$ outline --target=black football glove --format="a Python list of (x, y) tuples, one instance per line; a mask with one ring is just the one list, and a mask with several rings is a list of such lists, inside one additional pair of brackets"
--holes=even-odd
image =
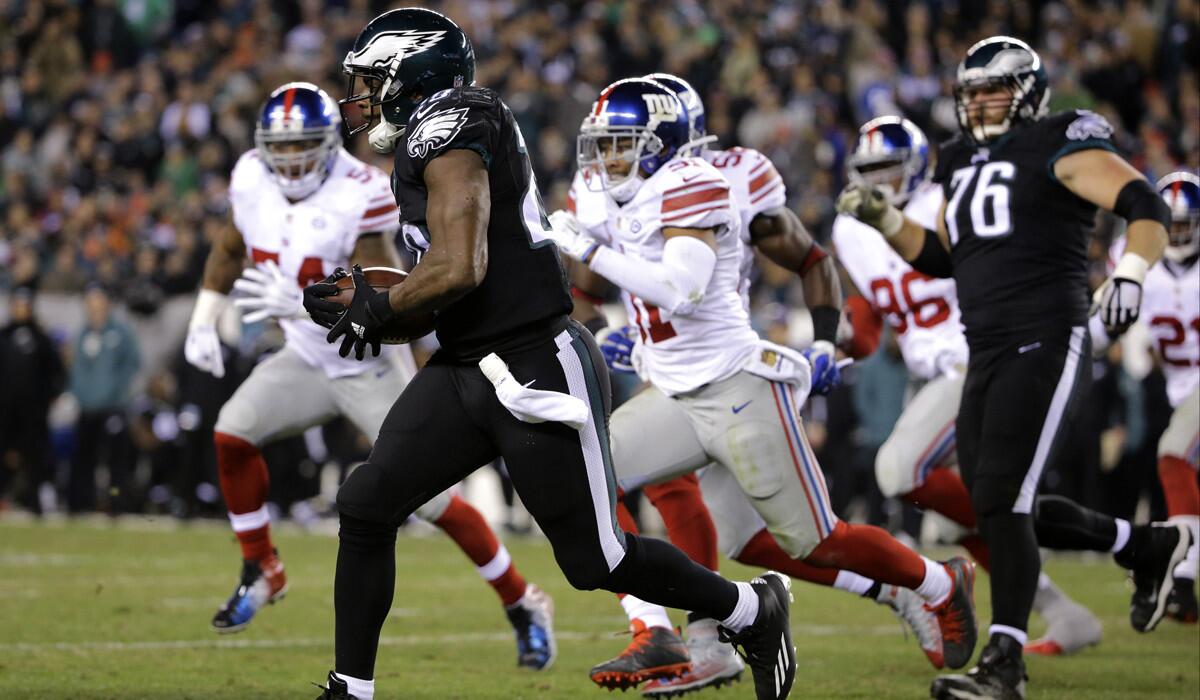
[(397, 314), (391, 308), (388, 290), (376, 292), (366, 282), (362, 268), (357, 264), (352, 267), (351, 273), (356, 291), (350, 307), (334, 325), (327, 337), (327, 342), (334, 343), (341, 336), (342, 342), (338, 353), (343, 357), (347, 357), (353, 347), (356, 360), (363, 360), (366, 347), (371, 345), (373, 356), (379, 356), (381, 348), (381, 334), (383, 326)]
[(343, 267), (337, 267), (333, 273), (320, 282), (305, 287), (303, 291), (303, 306), (314, 322), (328, 329), (332, 329), (340, 317), (347, 309), (343, 306), (334, 302), (325, 300), (325, 297), (336, 295), (338, 291), (336, 281), (350, 275)]

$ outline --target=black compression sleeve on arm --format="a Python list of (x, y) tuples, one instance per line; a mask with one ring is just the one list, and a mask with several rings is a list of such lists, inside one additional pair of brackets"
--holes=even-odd
[(950, 255), (941, 242), (937, 234), (926, 228), (924, 245), (916, 258), (909, 262), (915, 270), (934, 277), (943, 278), (949, 278), (953, 276), (952, 263)]
[(837, 331), (841, 315), (841, 311), (830, 306), (815, 306), (810, 309), (814, 331), (814, 339), (827, 341), (836, 345)]
[(1141, 178), (1136, 178), (1125, 185), (1119, 193), (1112, 211), (1130, 223), (1136, 220), (1148, 219), (1160, 222), (1166, 228), (1170, 229), (1171, 212), (1161, 196), (1155, 190), (1149, 182)]

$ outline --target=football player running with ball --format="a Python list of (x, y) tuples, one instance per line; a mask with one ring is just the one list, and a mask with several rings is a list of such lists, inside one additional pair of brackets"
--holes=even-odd
[[(386, 417), (369, 460), (350, 475), (338, 494), (340, 542), (335, 581), (336, 661), (321, 698), (371, 700), (379, 633), (391, 607), (396, 573), (395, 543), (397, 528), (411, 512), (482, 465), (502, 455), (521, 499), (548, 538), (565, 577), (576, 588), (628, 592), (671, 607), (701, 611), (719, 621), (724, 634), (744, 645), (760, 699), (787, 697), (795, 676), (795, 651), (790, 637), (788, 581), (772, 571), (747, 583), (733, 583), (695, 563), (668, 543), (621, 532), (615, 524), (615, 482), (608, 441), (609, 376), (590, 332), (567, 318), (572, 306), (558, 252), (551, 240), (523, 137), (509, 109), (492, 90), (474, 86), (474, 53), (468, 37), (450, 19), (429, 10), (406, 8), (384, 13), (365, 26), (343, 63), (351, 77), (350, 102), (358, 102), (369, 117), (371, 146), (396, 155), (392, 183), (403, 221), (403, 242), (420, 258), (405, 283), (368, 294), (361, 270), (353, 273), (357, 290), (349, 309), (322, 298), (336, 293), (335, 278), (306, 289), (305, 305), (317, 322), (330, 327), (328, 339), (360, 358), (378, 351), (383, 330), (390, 321), (435, 311), (439, 350), (411, 381)], [(354, 84), (363, 79), (367, 91), (355, 95)]]
[[(811, 389), (821, 390), (832, 378), (832, 352), (818, 366), (796, 351), (761, 341), (751, 327), (741, 293), (741, 263), (746, 249), (739, 236), (741, 220), (727, 181), (709, 162), (679, 152), (690, 140), (687, 110), (672, 90), (650, 79), (627, 79), (605, 87), (580, 130), (578, 159), (587, 186), (603, 194), (607, 216), (582, 230), (580, 221), (565, 211), (552, 216), (555, 239), (566, 254), (620, 288), (630, 317), (635, 321), (640, 374), (652, 384), (614, 412), (612, 424), (614, 458), (621, 487), (627, 490), (671, 479), (713, 463), (712, 469), (729, 476), (723, 483), (760, 518), (749, 534), (765, 526), (785, 556), (821, 568), (845, 568), (880, 581), (913, 589), (936, 611), (943, 628), (946, 663), (957, 669), (968, 660), (974, 645), (975, 624), (971, 598), (973, 566), (961, 557), (944, 565), (922, 558), (879, 529), (842, 522), (832, 513), (823, 478), (800, 425), (799, 410)], [(621, 685), (628, 670), (614, 665), (613, 685)]]
[(1045, 116), (1049, 94), (1046, 73), (1037, 54), (1023, 42), (1009, 37), (993, 37), (973, 45), (958, 68), (955, 94), (961, 133), (941, 148), (934, 178), (946, 196), (933, 231), (902, 215), (881, 188), (853, 182), (839, 197), (838, 209), (881, 231), (893, 248), (917, 270), (933, 277), (954, 277), (970, 355), (956, 426), (959, 465), (971, 495), (980, 534), (989, 546), (993, 618), (989, 640), (976, 666), (966, 674), (936, 678), (930, 692), (937, 698), (1024, 698), (1026, 681), (1022, 650), (1040, 571), (1039, 544), (1057, 549), (1085, 548), (1114, 551), (1118, 562), (1135, 571), (1135, 580), (1166, 596), (1171, 572), (1186, 552), (1191, 536), (1185, 524), (1137, 528), (1059, 498), (1036, 499), (1041, 473), (1083, 382), (1087, 380), (1088, 335), (1087, 242), (1097, 206), (1108, 209), (1128, 220), (1128, 251), (1093, 299), (1109, 332), (1120, 333), (1137, 319), (1146, 270), (1163, 252), (1169, 215), (1164, 202), (1144, 178), (1113, 151), (1110, 126), (1097, 114), (1079, 110)]
[[(385, 173), (354, 158), (342, 148), (341, 121), (336, 102), (314, 84), (292, 82), (276, 89), (264, 105), (255, 132), (256, 148), (241, 156), (233, 171), (230, 186), (233, 223), (213, 248), (206, 262), (203, 286), (191, 322), (185, 348), (188, 361), (218, 377), (224, 376), (224, 360), (215, 325), (232, 288), (243, 294), (232, 303), (246, 311), (247, 322), (276, 318), (286, 337), (283, 348), (256, 367), (220, 411), (214, 433), (221, 488), (244, 559), (239, 586), (212, 619), (212, 629), (223, 634), (243, 630), (263, 605), (281, 599), (288, 588), (284, 567), (271, 541), (267, 506), (268, 474), (261, 446), (343, 415), (368, 437), (376, 436), (395, 396), (403, 390), (415, 371), (409, 348), (395, 348), (364, 363), (344, 358), (325, 342), (325, 332), (307, 318), (302, 305), (302, 289), (341, 265), (393, 266), (392, 236), (400, 223)], [(415, 512), (451, 535), (499, 595), (518, 636), (518, 664), (537, 670), (553, 662), (552, 601), (534, 585), (525, 582), (506, 551), (477, 510), (458, 497), (442, 492)], [(247, 258), (258, 265), (242, 268)]]

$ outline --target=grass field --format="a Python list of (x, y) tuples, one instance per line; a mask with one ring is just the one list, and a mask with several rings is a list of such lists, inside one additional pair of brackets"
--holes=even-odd
[[(276, 538), (288, 567), (291, 591), (285, 601), (263, 612), (249, 629), (233, 637), (218, 637), (208, 630), (209, 616), (234, 586), (239, 556), (228, 530), (215, 525), (178, 527), (143, 524), (54, 523), (42, 525), (0, 520), (0, 699), (311, 699), (319, 692), (308, 683), (322, 680), (332, 661), (332, 584), (336, 539), (285, 531)], [(624, 616), (610, 594), (571, 591), (556, 569), (548, 546), (535, 539), (507, 543), (521, 570), (556, 598), (560, 654), (554, 669), (540, 675), (516, 670), (511, 634), (495, 597), (448, 539), (438, 536), (400, 538), (397, 592), (377, 666), (377, 695), (379, 699), (571, 698), (608, 697), (586, 678), (589, 666), (617, 652), (626, 643)], [(1031, 698), (1135, 699), (1200, 697), (1200, 630), (1165, 622), (1151, 636), (1136, 635), (1127, 623), (1128, 592), (1122, 574), (1108, 562), (1059, 558), (1046, 568), (1066, 589), (1103, 617), (1105, 642), (1070, 659), (1031, 659)], [(886, 610), (844, 594), (797, 583), (792, 617), (800, 667), (793, 698), (926, 698), (932, 670)], [(754, 698), (748, 673), (740, 685), (691, 697), (736, 699)], [(987, 578), (977, 588), (981, 619), (987, 620)], [(752, 572), (731, 564), (726, 573), (744, 576)]]

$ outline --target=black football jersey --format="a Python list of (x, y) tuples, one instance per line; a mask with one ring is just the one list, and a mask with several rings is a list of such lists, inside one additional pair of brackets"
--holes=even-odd
[(541, 233), (549, 226), (535, 183), (524, 140), (510, 111), (494, 91), (478, 87), (448, 89), (430, 97), (416, 109), (396, 150), (392, 186), (400, 211), (402, 243), (420, 260), (436, 233), (426, 227), (427, 192), (422, 172), (428, 163), (449, 149), (469, 149), (479, 153), (489, 173), (491, 211), (488, 226), (488, 265), (485, 279), (476, 289), (437, 312), (436, 331), (442, 358), (472, 362), (490, 353), (520, 348), (545, 339), (550, 328), (561, 327), (572, 307), (565, 272), (555, 246)]
[(1116, 151), (1110, 140), (1112, 128), (1101, 116), (1084, 110), (1058, 113), (1017, 127), (987, 145), (975, 146), (959, 135), (940, 148), (934, 180), (942, 186), (946, 204), (945, 218), (963, 323), (972, 353), (1005, 345), (1032, 329), (1054, 326), (1086, 325), (1089, 302), (1087, 267), (1088, 242), (1097, 207), (1066, 189), (1052, 173), (1056, 160), (1075, 151), (1097, 148)]

